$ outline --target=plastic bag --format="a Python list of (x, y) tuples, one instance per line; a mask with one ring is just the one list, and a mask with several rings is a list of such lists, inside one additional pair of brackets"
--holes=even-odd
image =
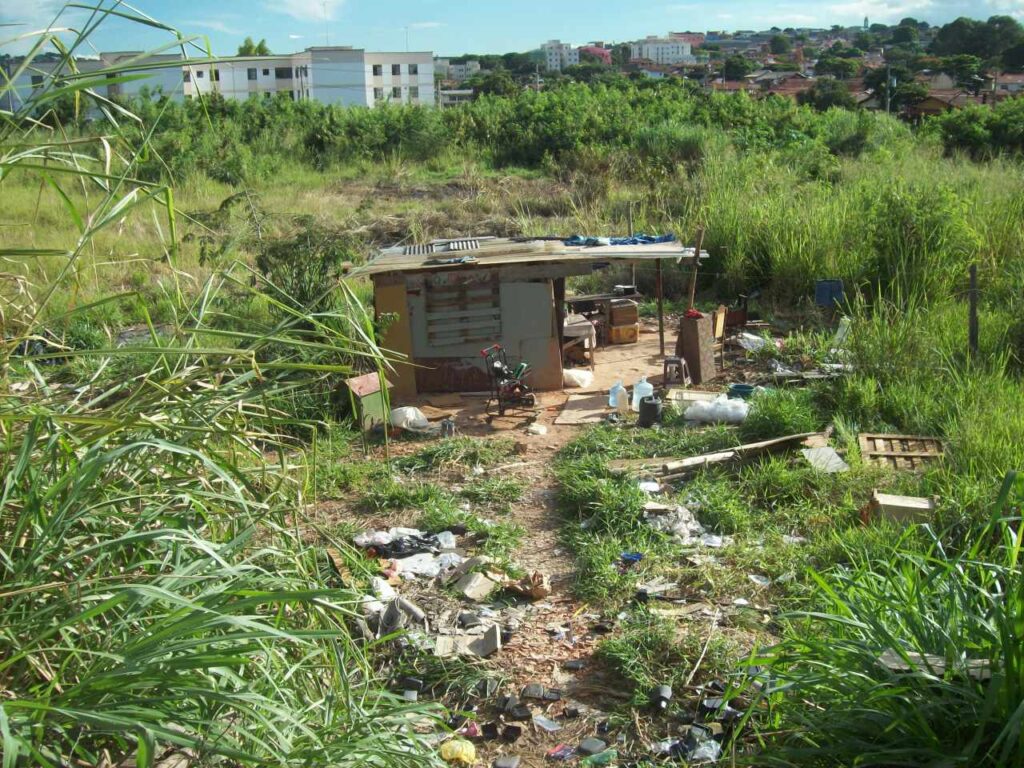
[(685, 420), (705, 423), (740, 423), (745, 420), (749, 412), (749, 405), (746, 401), (738, 399), (730, 399), (723, 395), (712, 401), (696, 401), (686, 409), (684, 416)]
[(593, 385), (594, 375), (591, 371), (579, 369), (565, 369), (563, 372), (563, 386), (573, 388), (588, 388)]
[(407, 406), (393, 409), (390, 414), (390, 420), (392, 425), (400, 429), (413, 432), (427, 432), (431, 430), (431, 424), (421, 410), (415, 407)]
[(470, 766), (474, 764), (476, 760), (476, 752), (475, 747), (472, 743), (462, 739), (453, 739), (443, 744), (440, 750), (440, 757), (446, 762), (452, 764), (466, 766)]

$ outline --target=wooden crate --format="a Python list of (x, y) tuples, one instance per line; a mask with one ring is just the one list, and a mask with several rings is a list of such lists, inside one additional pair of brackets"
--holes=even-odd
[(944, 445), (941, 439), (933, 437), (906, 435), (878, 434), (860, 434), (859, 442), (862, 459), (866, 462), (899, 470), (919, 470), (924, 468), (927, 464), (941, 460), (944, 454)]
[(609, 342), (614, 345), (635, 343), (639, 340), (640, 323), (631, 324), (618, 326), (614, 325), (609, 327)]
[(621, 299), (611, 301), (610, 314), (610, 322), (612, 326), (622, 326), (634, 324), (639, 321), (638, 306), (636, 302), (628, 299)]

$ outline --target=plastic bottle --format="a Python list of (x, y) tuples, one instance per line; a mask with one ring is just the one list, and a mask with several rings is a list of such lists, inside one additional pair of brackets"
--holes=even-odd
[(651, 703), (656, 709), (663, 710), (667, 709), (668, 705), (672, 698), (673, 693), (671, 686), (662, 684), (656, 687), (651, 694)]
[(613, 384), (609, 391), (609, 399), (608, 404), (610, 408), (617, 410), (619, 409), (619, 398), (625, 399), (627, 396), (626, 390), (621, 380)]
[(639, 411), (640, 403), (642, 399), (653, 395), (654, 391), (654, 386), (647, 382), (646, 377), (642, 377), (634, 386), (632, 400), (632, 411)]

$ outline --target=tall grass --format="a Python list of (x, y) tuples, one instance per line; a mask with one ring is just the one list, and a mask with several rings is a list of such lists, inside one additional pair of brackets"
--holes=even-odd
[[(195, 764), (274, 765), (416, 765), (431, 761), (412, 725), (433, 713), (429, 705), (407, 705), (379, 689), (367, 649), (354, 641), (348, 627), (366, 569), (354, 555), (343, 579), (303, 532), (302, 447), (290, 437), (298, 420), (289, 406), (332, 375), (349, 373), (354, 362), (382, 366), (365, 309), (349, 300), (315, 313), (292, 303), (250, 270), (236, 266), (196, 283), (176, 266), (178, 215), (171, 187), (140, 180), (133, 172), (148, 143), (127, 144), (121, 126), (135, 118), (124, 110), (89, 144), (35, 121), (44, 105), (63, 98), (100, 99), (71, 74), (50, 80), (19, 112), (0, 114), (0, 196), (17, 174), (53, 190), (77, 239), (66, 251), (6, 239), (0, 254), (6, 259), (59, 258), (59, 266), (6, 323), (0, 362), (0, 684), (0, 732), (4, 766), (151, 765), (174, 753)], [(154, 202), (169, 278), (170, 327), (158, 331), (143, 307), (149, 334), (132, 346), (101, 343), (81, 350), (53, 346), (41, 332), (48, 305), (73, 279), (101, 232), (117, 228)], [(51, 32), (34, 39), (28, 65), (48, 45), (62, 54), (81, 46), (111, 14), (159, 27), (120, 3), (100, 3), (68, 46)], [(263, 297), (275, 310), (264, 322), (229, 316), (223, 294)], [(56, 314), (71, 321), (86, 311), (129, 299), (115, 293)], [(26, 215), (15, 231), (28, 234), (36, 224)], [(102, 82), (121, 73), (112, 68), (94, 74)]]
[(1024, 742), (1020, 739), (1024, 678), (1022, 625), (1024, 589), (1019, 559), (1021, 543), (1018, 512), (1006, 506), (1016, 475), (1009, 475), (990, 522), (978, 530), (975, 544), (957, 553), (935, 535), (925, 553), (897, 548), (883, 559), (864, 559), (851, 552), (853, 565), (814, 575), (819, 587), (816, 609), (788, 617), (794, 625), (785, 641), (757, 656), (751, 663), (765, 666), (770, 684), (757, 696), (754, 711), (765, 706), (767, 735), (757, 764), (800, 765), (935, 765), (1007, 766), (1024, 764)]

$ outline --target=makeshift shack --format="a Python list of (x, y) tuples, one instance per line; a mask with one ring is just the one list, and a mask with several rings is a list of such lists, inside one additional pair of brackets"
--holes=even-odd
[(426, 244), (386, 248), (353, 275), (367, 275), (373, 280), (375, 308), (378, 318), (387, 318), (383, 347), (409, 361), (397, 364), (389, 378), (397, 397), (410, 397), (419, 393), (486, 391), (490, 384), (481, 351), (495, 343), (504, 346), (511, 361), (530, 364), (529, 384), (537, 391), (562, 389), (562, 358), (567, 277), (585, 275), (615, 263), (643, 262), (660, 266), (663, 259), (692, 266), (695, 251), (675, 241), (624, 245), (569, 245), (561, 240), (522, 240), (482, 237), (472, 239), (438, 240)]

